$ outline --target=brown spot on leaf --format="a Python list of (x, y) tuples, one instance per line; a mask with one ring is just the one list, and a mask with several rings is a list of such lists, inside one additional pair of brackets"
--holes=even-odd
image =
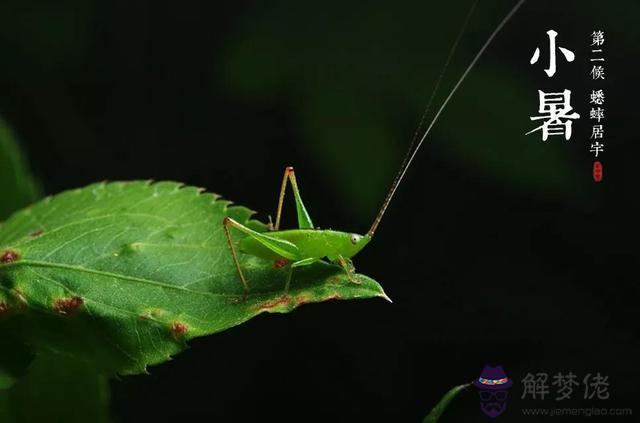
[(0, 316), (7, 313), (9, 310), (9, 306), (7, 303), (1, 302), (0, 303)]
[(54, 305), (54, 309), (58, 312), (62, 314), (68, 314), (77, 310), (84, 302), (82, 298), (77, 296), (73, 296), (75, 297), (62, 298), (55, 301)]
[(18, 253), (12, 250), (8, 250), (3, 252), (0, 256), (0, 263), (6, 264), (11, 263), (16, 261), (20, 258), (19, 257)]
[(310, 296), (305, 294), (302, 294), (295, 297), (295, 301), (296, 305), (301, 305), (309, 303), (311, 301), (311, 297)]
[(289, 263), (289, 260), (282, 258), (283, 259), (278, 259), (274, 260), (274, 268), (281, 268), (285, 266)]
[(286, 294), (276, 299), (261, 303), (254, 306), (254, 310), (265, 311), (271, 312), (280, 307), (286, 307), (290, 306), (292, 309), (305, 304), (330, 300), (339, 299), (343, 298), (340, 294), (334, 293), (325, 297), (314, 299), (311, 295), (302, 293), (293, 297), (290, 297)]
[(40, 236), (44, 232), (43, 229), (39, 229), (34, 231), (29, 234), (29, 237), (34, 238)]
[(276, 299), (258, 304), (253, 308), (262, 311), (267, 311), (271, 310), (280, 306), (289, 304), (291, 299), (286, 293), (280, 297)]
[(176, 337), (184, 335), (188, 330), (188, 326), (181, 322), (176, 321), (171, 323), (170, 328), (171, 331)]

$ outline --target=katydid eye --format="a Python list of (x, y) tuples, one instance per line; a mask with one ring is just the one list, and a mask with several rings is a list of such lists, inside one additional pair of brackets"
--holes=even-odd
[(351, 240), (352, 244), (357, 244), (361, 237), (360, 236), (356, 234), (352, 234), (351, 236)]

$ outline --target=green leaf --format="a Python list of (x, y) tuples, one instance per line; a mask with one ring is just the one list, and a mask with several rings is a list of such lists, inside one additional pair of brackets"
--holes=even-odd
[[(295, 271), (289, 295), (284, 297), (283, 290), (288, 269), (257, 257), (240, 254), (241, 264), (250, 285), (250, 295), (246, 300), (223, 232), (222, 220), (228, 216), (259, 231), (267, 230), (265, 224), (250, 219), (252, 212), (245, 207), (234, 206), (194, 187), (185, 187), (173, 182), (152, 183), (137, 181), (96, 184), (48, 198), (12, 216), (0, 230), (0, 302), (25, 342), (37, 351), (50, 351), (94, 362), (107, 371), (127, 374), (145, 372), (147, 365), (164, 362), (184, 348), (186, 340), (215, 333), (242, 323), (263, 312), (289, 312), (301, 304), (336, 299), (386, 297), (381, 287), (370, 278), (360, 275), (361, 285), (350, 282), (340, 267), (323, 263)], [(241, 233), (233, 233), (236, 240), (242, 239)]]
[(59, 422), (71, 423), (78, 422), (90, 422), (100, 423), (108, 421), (108, 386), (107, 375), (98, 373), (88, 362), (76, 360), (58, 355), (45, 355), (37, 357), (29, 369), (29, 373), (8, 391), (0, 392), (0, 420), (4, 423)]
[(448, 406), (451, 401), (461, 392), (471, 386), (470, 384), (466, 384), (462, 385), (456, 386), (447, 392), (444, 396), (425, 418), (424, 417), (423, 423), (436, 423), (444, 412)]
[(31, 175), (27, 165), (19, 149), (12, 131), (0, 116), (0, 221), (4, 220), (13, 212), (34, 202), (39, 196), (39, 190)]
[[(13, 212), (35, 201), (39, 195), (39, 191), (31, 175), (13, 134), (11, 130), (0, 116), (0, 221), (6, 218)], [(0, 389), (7, 389), (20, 377), (24, 374), (33, 357), (28, 348), (21, 344), (19, 339), (6, 326), (6, 322), (0, 321), (0, 365)], [(0, 301), (0, 316), (4, 309)]]

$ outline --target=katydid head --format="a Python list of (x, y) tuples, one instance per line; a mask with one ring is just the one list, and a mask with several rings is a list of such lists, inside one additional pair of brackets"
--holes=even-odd
[(347, 258), (351, 258), (360, 252), (371, 240), (371, 236), (367, 235), (363, 235), (352, 233), (344, 233), (344, 236), (340, 238), (340, 243), (339, 250), (341, 251), (341, 255)]

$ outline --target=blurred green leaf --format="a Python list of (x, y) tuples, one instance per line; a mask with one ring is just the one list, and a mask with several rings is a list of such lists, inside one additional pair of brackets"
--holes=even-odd
[(438, 403), (423, 420), (423, 423), (435, 423), (437, 422), (453, 399), (461, 392), (466, 389), (471, 385), (469, 384), (463, 384), (455, 387), (448, 391)]
[(29, 349), (22, 344), (19, 335), (18, 337), (16, 328), (11, 328), (11, 323), (4, 319), (0, 324), (0, 332), (2, 335), (0, 338), (0, 391), (10, 388), (13, 384), (27, 373), (27, 367), (32, 363), (33, 355)]
[(30, 367), (29, 373), (8, 391), (0, 391), (0, 421), (7, 423), (54, 422), (65, 423), (88, 422), (102, 423), (108, 421), (108, 387), (107, 378), (86, 362), (58, 355), (40, 355)]
[[(0, 303), (18, 326), (23, 341), (37, 350), (66, 354), (81, 360), (89, 360), (102, 370), (127, 374), (144, 372), (147, 366), (163, 362), (184, 349), (186, 340), (215, 333), (239, 324), (263, 312), (286, 313), (303, 304), (329, 300), (386, 297), (381, 287), (371, 279), (360, 275), (361, 284), (352, 283), (338, 265), (318, 264), (295, 271), (288, 296), (282, 293), (289, 267), (280, 268), (268, 260), (241, 254), (241, 264), (250, 286), (250, 295), (245, 298), (222, 226), (224, 217), (229, 216), (258, 230), (266, 230), (266, 225), (250, 219), (251, 210), (220, 200), (215, 194), (203, 194), (200, 189), (171, 182), (138, 182), (102, 183), (56, 195), (14, 214), (0, 231)], [(243, 236), (235, 234), (238, 242)]]
[[(31, 175), (26, 162), (18, 146), (12, 131), (0, 116), (0, 222), (6, 218), (15, 211), (35, 201), (39, 195), (39, 191)], [(9, 388), (21, 377), (25, 374), (26, 370), (32, 359), (32, 355), (28, 348), (22, 344), (14, 331), (10, 331), (6, 319), (1, 318), (7, 304), (0, 302), (0, 331), (3, 335), (0, 339), (0, 390)]]
[(3, 119), (0, 116), (0, 222), (5, 219), (13, 212), (34, 202), (39, 196), (39, 190), (31, 174), (28, 166), (18, 146), (12, 131)]

